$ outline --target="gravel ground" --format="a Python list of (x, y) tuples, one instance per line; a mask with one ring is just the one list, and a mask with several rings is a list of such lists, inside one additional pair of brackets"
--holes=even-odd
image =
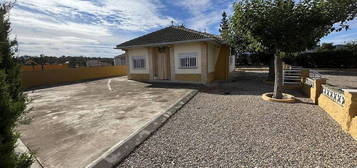
[(327, 82), (328, 84), (342, 88), (357, 89), (357, 70), (336, 70), (332, 71), (326, 70), (320, 70), (318, 71), (322, 74), (323, 78), (327, 78), (328, 79)]
[[(203, 90), (178, 112), (163, 126), (149, 138), (117, 167), (341, 167), (345, 168), (357, 166), (357, 142), (341, 130), (339, 126), (319, 107), (311, 104), (309, 100), (301, 97), (300, 93), (294, 93), (302, 102), (291, 104), (283, 104), (263, 101), (260, 97), (262, 93), (271, 91), (272, 87), (261, 82), (263, 73), (243, 73), (235, 82)], [(231, 91), (231, 95), (224, 95), (224, 91)]]

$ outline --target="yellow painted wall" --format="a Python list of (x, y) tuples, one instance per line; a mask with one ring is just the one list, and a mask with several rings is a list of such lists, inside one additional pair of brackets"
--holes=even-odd
[(95, 79), (110, 77), (127, 75), (127, 66), (109, 66), (105, 67), (95, 67), (75, 68), (71, 68), (51, 70), (39, 71), (22, 71), (22, 82), (25, 89), (38, 86), (58, 84), (63, 83), (77, 81)]
[(176, 80), (179, 81), (195, 82), (201, 82), (201, 74), (176, 74), (175, 77)]
[(230, 46), (222, 45), (220, 49), (219, 54), (215, 67), (215, 80), (228, 80), (229, 63), (229, 59), (230, 51), (229, 47)]
[(353, 118), (352, 118), (348, 132), (352, 135), (353, 138), (357, 140), (357, 116)]
[[(346, 118), (343, 106), (340, 105), (336, 103), (332, 100), (326, 96), (322, 94), (321, 94), (318, 101), (318, 105), (324, 110), (336, 121), (342, 126), (346, 124)], [(346, 130), (346, 127), (343, 128)]]
[(208, 83), (210, 83), (214, 81), (215, 79), (215, 74), (216, 73), (212, 72), (208, 74)]
[(345, 94), (344, 93), (346, 101), (345, 104), (345, 111), (347, 132), (349, 132), (357, 141), (357, 92), (355, 91), (351, 92), (346, 90), (344, 90)]
[(351, 136), (357, 140), (357, 92), (349, 90), (348, 89), (344, 90), (345, 103), (342, 105), (338, 104), (322, 93), (322, 85), (326, 83), (326, 79), (320, 78), (322, 79), (310, 79), (314, 82), (312, 87), (306, 85), (305, 82), (307, 78), (302, 77), (302, 91), (309, 96), (312, 101), (317, 104), (325, 111), (341, 126), (344, 131), (348, 132)]
[[(35, 65), (33, 66), (29, 65), (22, 65), (21, 68), (22, 71), (42, 71), (42, 66), (40, 65)], [(63, 69), (69, 68), (69, 65), (68, 64), (65, 64), (61, 65), (44, 65), (44, 70), (48, 70)]]
[(336, 103), (332, 100), (326, 96), (322, 94), (319, 97), (318, 101), (318, 105), (330, 115), (334, 120), (338, 122), (339, 125), (341, 125), (342, 129), (350, 134), (351, 134), (351, 136), (357, 140), (357, 94), (355, 93), (350, 93), (345, 91), (344, 94), (345, 98), (345, 102), (343, 106), (340, 105)]

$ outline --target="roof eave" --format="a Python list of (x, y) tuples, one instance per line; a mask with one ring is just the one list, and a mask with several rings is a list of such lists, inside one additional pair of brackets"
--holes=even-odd
[(138, 48), (143, 47), (156, 46), (169, 45), (173, 44), (177, 44), (193, 42), (211, 41), (217, 41), (217, 39), (213, 38), (207, 38), (203, 39), (191, 40), (179, 41), (169, 42), (159, 43), (155, 43), (139, 45), (123, 46), (119, 46), (119, 45), (114, 48), (115, 49), (121, 49)]

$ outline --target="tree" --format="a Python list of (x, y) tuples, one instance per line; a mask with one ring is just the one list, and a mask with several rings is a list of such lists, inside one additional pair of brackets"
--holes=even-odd
[(351, 51), (357, 52), (357, 41), (354, 41), (347, 43), (345, 47), (348, 49), (353, 50)]
[(229, 26), (229, 21), (227, 15), (225, 11), (223, 11), (222, 15), (222, 19), (220, 24), (220, 28), (219, 31), (222, 37), (225, 38), (226, 38), (226, 36), (228, 32), (227, 33)]
[(327, 50), (332, 50), (336, 49), (336, 46), (333, 45), (333, 43), (322, 43), (322, 44), (319, 48), (318, 50), (322, 51)]
[(25, 97), (21, 90), (20, 67), (16, 62), (14, 56), (15, 52), (15, 48), (17, 44), (16, 40), (9, 40), (10, 27), (9, 16), (9, 11), (14, 4), (6, 2), (8, 3), (1, 3), (0, 6), (0, 167), (5, 168), (20, 168), (29, 167), (32, 163), (32, 159), (30, 155), (24, 154), (16, 154), (14, 151), (15, 145), (19, 135), (15, 130), (16, 123), (20, 116), (24, 113), (25, 107)]
[[(243, 45), (242, 51), (251, 50), (266, 50), (274, 52), (275, 76), (274, 92), (273, 97), (278, 99), (282, 99), (282, 66), (281, 55), (285, 53), (292, 53), (301, 52), (316, 46), (320, 39), (333, 31), (341, 31), (348, 28), (347, 21), (351, 20), (356, 16), (357, 10), (357, 0), (303, 0), (299, 2), (292, 0), (244, 0), (234, 5), (234, 13), (229, 33), (237, 40), (232, 40), (235, 46)], [(337, 22), (338, 26), (334, 26)]]
[(40, 56), (40, 60), (41, 70), (44, 71), (44, 67), (45, 61), (44, 54), (41, 54)]

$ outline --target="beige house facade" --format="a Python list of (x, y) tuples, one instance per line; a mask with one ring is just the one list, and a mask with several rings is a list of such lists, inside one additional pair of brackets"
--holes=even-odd
[(128, 67), (128, 78), (132, 80), (147, 81), (166, 81), (190, 83), (196, 83), (205, 84), (210, 83), (216, 80), (228, 80), (230, 71), (231, 73), (234, 69), (234, 57), (230, 55), (230, 48), (218, 37), (213, 35), (192, 30), (184, 27), (171, 26), (118, 45), (116, 48), (124, 50)]

